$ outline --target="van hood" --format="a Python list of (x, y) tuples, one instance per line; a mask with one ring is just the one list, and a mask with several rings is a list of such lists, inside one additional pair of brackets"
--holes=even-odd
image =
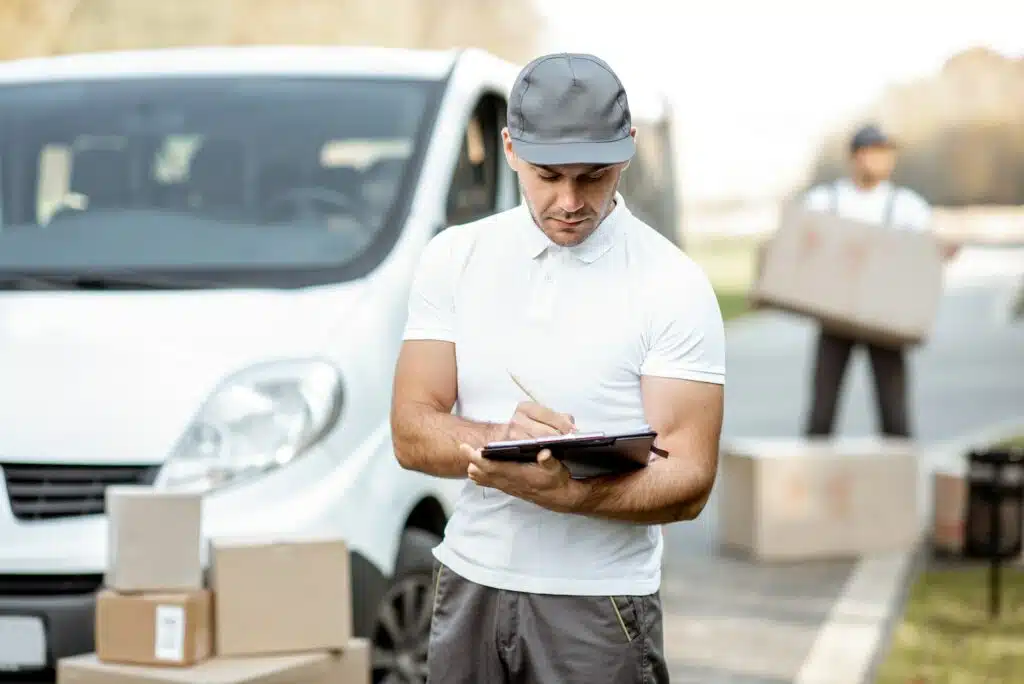
[(115, 464), (151, 464), (163, 462), (203, 402), (224, 378), (253, 364), (275, 359), (301, 358), (317, 354), (329, 329), (365, 296), (366, 281), (322, 291), (247, 291), (2, 293), (0, 303), (0, 462)]

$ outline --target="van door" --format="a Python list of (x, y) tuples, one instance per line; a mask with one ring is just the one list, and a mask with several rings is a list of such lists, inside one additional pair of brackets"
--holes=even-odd
[(462, 140), (462, 144), (451, 179), (446, 204), (446, 217), (443, 227), (471, 222), (513, 207), (518, 203), (518, 188), (514, 174), (505, 161), (500, 131), (505, 127), (507, 109), (505, 98), (493, 93), (485, 93), (478, 100), (467, 123)]

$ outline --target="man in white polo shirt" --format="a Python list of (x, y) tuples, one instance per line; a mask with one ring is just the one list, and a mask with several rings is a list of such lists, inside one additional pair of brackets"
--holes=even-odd
[[(511, 93), (503, 150), (518, 174), (525, 203), (510, 211), (441, 232), (427, 245), (415, 276), (404, 343), (395, 374), (392, 425), (396, 456), (404, 467), (441, 477), (468, 478), (436, 556), (438, 564), (429, 656), (431, 684), (514, 682), (553, 684), (667, 682), (659, 597), (663, 524), (696, 518), (705, 504), (715, 479), (722, 418), (725, 356), (723, 323), (716, 299), (705, 273), (666, 239), (632, 215), (617, 191), (621, 173), (635, 150), (629, 106), (622, 84), (606, 63), (590, 54), (555, 54), (536, 59), (521, 71)], [(492, 441), (591, 431), (615, 432), (649, 427), (658, 432), (657, 447), (670, 453), (633, 474), (576, 480), (546, 451), (532, 464), (499, 463), (482, 459), (478, 450)], [(541, 403), (531, 402), (511, 374)]]
[[(853, 219), (886, 225), (896, 229), (929, 230), (931, 220), (931, 207), (921, 196), (908, 188), (895, 186), (890, 180), (897, 159), (894, 144), (877, 125), (866, 125), (856, 132), (850, 142), (851, 176), (829, 184), (813, 187), (805, 197), (805, 206), (814, 210), (830, 212)], [(811, 405), (805, 430), (808, 436), (827, 436), (832, 434), (838, 399), (851, 352), (859, 344), (858, 340), (822, 330), (819, 334), (814, 365)], [(907, 403), (907, 365), (903, 349), (865, 344), (871, 364), (882, 435), (907, 438), (911, 434)]]

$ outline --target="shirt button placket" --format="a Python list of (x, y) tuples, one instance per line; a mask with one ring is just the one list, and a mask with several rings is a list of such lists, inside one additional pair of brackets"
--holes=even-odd
[(532, 319), (539, 321), (546, 321), (551, 319), (553, 315), (556, 285), (556, 272), (557, 262), (560, 255), (549, 249), (543, 255), (539, 264), (538, 278), (533, 289), (534, 294), (530, 309)]

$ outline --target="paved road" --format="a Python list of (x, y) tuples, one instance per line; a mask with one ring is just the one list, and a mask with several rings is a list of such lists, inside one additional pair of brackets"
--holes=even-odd
[[(837, 562), (767, 567), (720, 555), (715, 547), (716, 501), (715, 496), (698, 522), (666, 528), (666, 551), (663, 589), (667, 645), (675, 684), (789, 684), (803, 662), (820, 626), (851, 571), (853, 563)], [(1010, 325), (1005, 314), (1013, 288), (1018, 287), (1024, 274), (1024, 250), (1010, 253), (967, 250), (947, 273), (948, 288), (931, 343), (913, 354), (913, 398), (918, 434), (927, 444), (949, 439), (1000, 421), (1024, 416), (1024, 321)], [(765, 313), (753, 316), (729, 329), (726, 437), (755, 436), (790, 436), (798, 434), (806, 398), (812, 327), (795, 317)], [(874, 431), (872, 397), (864, 358), (857, 356), (851, 367), (839, 425), (840, 434), (865, 435)]]
[[(715, 546), (716, 502), (714, 497), (697, 523), (667, 527), (664, 582), (667, 648), (674, 664), (673, 682), (773, 684), (791, 681), (809, 652), (814, 636), (853, 567), (850, 563), (799, 564), (787, 567), (765, 567), (721, 556)], [(1024, 321), (1010, 323), (1006, 314), (1010, 297), (1024, 275), (1024, 250), (1000, 251), (967, 249), (947, 270), (947, 288), (931, 342), (912, 354), (912, 397), (917, 435), (927, 444), (953, 439), (995, 423), (1024, 417)], [(764, 312), (737, 323), (729, 330), (726, 437), (793, 436), (799, 434), (807, 400), (813, 326), (792, 316)], [(850, 367), (838, 425), (840, 435), (871, 435), (875, 428), (873, 396), (865, 358), (859, 353)]]

